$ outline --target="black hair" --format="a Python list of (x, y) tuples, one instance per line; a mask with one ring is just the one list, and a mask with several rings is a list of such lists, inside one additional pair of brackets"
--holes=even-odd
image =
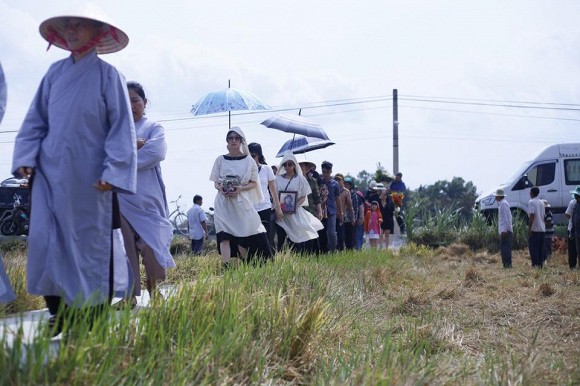
[(195, 195), (193, 199), (194, 204), (197, 204), (202, 201), (202, 196), (199, 195)]
[(539, 195), (540, 191), (539, 187), (535, 186), (531, 188), (530, 193), (534, 196), (532, 197), (537, 197)]
[(127, 83), (127, 88), (134, 91), (145, 101), (147, 100), (143, 87), (141, 84), (135, 81), (130, 81), (128, 82)]
[(331, 162), (327, 161), (323, 161), (320, 168), (328, 170), (332, 170), (333, 166), (333, 164)]
[(248, 145), (248, 146), (250, 153), (254, 153), (258, 155), (258, 161), (260, 164), (267, 165), (267, 163), (263, 154), (261, 145), (258, 143), (253, 142), (249, 144)]

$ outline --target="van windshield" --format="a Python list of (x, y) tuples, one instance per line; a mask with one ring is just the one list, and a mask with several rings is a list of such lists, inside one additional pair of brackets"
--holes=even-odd
[(533, 161), (528, 161), (524, 163), (517, 169), (517, 171), (502, 185), (510, 185), (518, 181), (522, 175), (526, 172), (531, 165)]

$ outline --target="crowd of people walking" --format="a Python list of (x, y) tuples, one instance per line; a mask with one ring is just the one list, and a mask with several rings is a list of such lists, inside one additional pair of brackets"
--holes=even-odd
[[(354, 179), (340, 173), (332, 174), (333, 163), (326, 161), (321, 163), (322, 176), (316, 171), (317, 165), (307, 160), (303, 154), (286, 153), (278, 165), (271, 166), (267, 164), (260, 144), (255, 142), (248, 143), (245, 135), (239, 127), (232, 127), (226, 135), (226, 154), (217, 157), (210, 176), (216, 190), (214, 220), (218, 248), (226, 268), (230, 267), (230, 258), (238, 257), (245, 261), (258, 261), (271, 259), (276, 252), (287, 248), (297, 253), (318, 254), (351, 249), (361, 250), (365, 234), (372, 248), (387, 248), (389, 243), (389, 235), (394, 232), (395, 205), (391, 199), (389, 187), (373, 181), (366, 195), (356, 189)], [(189, 224), (200, 223), (197, 212), (191, 212)], [(402, 187), (401, 195), (405, 189), (400, 172), (397, 178)]]

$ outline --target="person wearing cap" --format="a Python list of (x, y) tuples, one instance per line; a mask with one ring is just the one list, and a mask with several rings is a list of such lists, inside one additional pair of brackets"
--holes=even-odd
[(551, 210), (551, 206), (547, 199), (542, 199), (543, 204), (544, 202), (545, 212), (544, 218), (545, 228), (544, 253), (544, 262), (551, 258), (552, 251), (552, 247), (554, 232), (553, 215)]
[(322, 183), (326, 188), (328, 192), (326, 199), (323, 203), (324, 206), (323, 211), (326, 215), (322, 222), (326, 231), (327, 243), (325, 247), (321, 246), (322, 251), (336, 252), (337, 246), (337, 235), (336, 226), (337, 222), (342, 223), (344, 219), (344, 211), (341, 200), (339, 200), (339, 185), (332, 177), (332, 170), (333, 164), (327, 161), (321, 163), (322, 175)]
[(270, 247), (273, 253), (275, 246), (274, 242), (275, 230), (274, 224), (276, 219), (280, 219), (283, 215), (275, 183), (276, 179), (271, 167), (267, 164), (263, 154), (261, 144), (253, 142), (248, 145), (251, 158), (255, 161), (258, 168), (258, 174), (262, 191), (263, 198), (255, 207), (267, 232)]
[(341, 173), (336, 173), (334, 177), (339, 186), (339, 199), (344, 210), (344, 221), (341, 223), (337, 223), (336, 230), (337, 228), (337, 250), (344, 250), (345, 246), (348, 249), (354, 249), (354, 237), (353, 239), (354, 225), (356, 221), (354, 216), (354, 212), (352, 200), (349, 190), (344, 186), (344, 175)]
[(528, 203), (528, 216), (529, 220), (528, 224), (529, 236), (529, 244), (528, 246), (531, 259), (532, 267), (537, 268), (542, 268), (544, 260), (544, 250), (545, 228), (544, 218), (545, 214), (545, 210), (544, 203), (539, 198), (540, 189), (536, 186), (535, 186), (530, 189), (530, 199)]
[(266, 230), (254, 205), (264, 200), (258, 174), (258, 168), (255, 161), (251, 157), (245, 135), (240, 127), (231, 127), (226, 135), (228, 154), (218, 156), (215, 161), (210, 175), (210, 179), (217, 191), (214, 204), (215, 211), (214, 218), (218, 250), (222, 257), (224, 268), (229, 268), (232, 255), (238, 254), (246, 261), (256, 259), (261, 260), (270, 259), (272, 255), (267, 236)]
[(322, 212), (321, 201), (320, 193), (317, 180), (314, 176), (316, 167), (316, 164), (307, 160), (301, 154), (297, 154), (296, 158), (299, 163), (302, 173), (307, 180), (311, 189), (311, 193), (307, 195), (308, 203), (304, 207), (307, 211), (320, 220), (323, 218)]
[(578, 262), (580, 267), (580, 259), (577, 255), (576, 243), (576, 239), (574, 234), (573, 219), (572, 219), (574, 210), (578, 201), (580, 198), (580, 186), (577, 186), (575, 190), (570, 191), (572, 194), (572, 198), (569, 202), (567, 208), (565, 212), (565, 216), (569, 219), (567, 229), (568, 235), (567, 239), (567, 243), (568, 261), (570, 269), (575, 269)]
[(569, 265), (571, 269), (575, 268), (577, 262), (580, 268), (580, 254), (579, 256), (580, 248), (580, 185), (574, 190), (569, 192), (573, 194), (575, 201), (572, 212), (571, 219), (572, 227), (570, 232), (574, 242), (575, 246), (575, 252), (576, 252), (572, 258), (569, 255)]
[(498, 230), (500, 237), (500, 251), (502, 262), (504, 268), (512, 268), (512, 256), (513, 234), (513, 229), (512, 216), (509, 204), (505, 198), (505, 194), (503, 189), (496, 189), (495, 198), (498, 203)]
[(135, 129), (125, 79), (113, 66), (100, 59), (98, 54), (112, 53), (123, 49), (128, 43), (127, 35), (107, 21), (96, 9), (83, 6), (81, 10), (45, 20), (40, 26), (40, 33), (49, 43), (70, 52), (70, 56), (51, 65), (41, 83), (15, 140), (12, 167), (13, 175), (33, 178), (31, 193), (31, 218), (28, 240), (27, 288), (31, 294), (44, 296), (51, 317), (48, 322), (52, 333), (57, 334), (61, 331), (64, 317), (62, 312), (57, 315), (59, 308), (73, 310), (82, 306), (90, 306), (95, 315), (100, 314), (111, 301), (114, 283), (113, 266), (113, 241), (120, 233), (116, 193), (136, 193), (137, 163)]

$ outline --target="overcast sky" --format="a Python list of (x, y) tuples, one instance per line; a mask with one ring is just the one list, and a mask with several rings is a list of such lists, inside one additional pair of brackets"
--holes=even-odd
[[(400, 169), (409, 188), (459, 176), (474, 183), (480, 192), (493, 187), (512, 175), (520, 164), (551, 144), (561, 142), (580, 142), (578, 127), (580, 122), (580, 22), (580, 2), (575, 0), (397, 1), (320, 1), (292, 0), (202, 2), (198, 1), (134, 1), (105, 0), (94, 2), (131, 38), (126, 50), (101, 57), (116, 66), (128, 79), (143, 83), (151, 103), (147, 111), (148, 118), (163, 122), (170, 151), (162, 165), (169, 200), (182, 194), (188, 208), (195, 193), (205, 196), (204, 208), (212, 205), (215, 191), (208, 179), (214, 159), (226, 149), (227, 116), (193, 117), (189, 112), (193, 103), (209, 92), (225, 88), (230, 78), (233, 87), (253, 92), (275, 109), (290, 109), (320, 123), (336, 146), (306, 154), (317, 164), (326, 159), (334, 163), (334, 171), (355, 175), (361, 170), (374, 171), (378, 162), (392, 172), (392, 89), (399, 89)], [(0, 0), (0, 57), (8, 84), (8, 103), (6, 115), (0, 127), (0, 173), (9, 177), (14, 137), (40, 81), (51, 63), (67, 56), (66, 52), (53, 46), (47, 53), (46, 43), (38, 33), (38, 25), (47, 18), (65, 13), (79, 1)], [(250, 141), (261, 142), (269, 164), (280, 162), (274, 156), (290, 134), (265, 128), (259, 123), (278, 112), (233, 115), (232, 124), (241, 126)], [(507, 107), (524, 104), (527, 108)]]

